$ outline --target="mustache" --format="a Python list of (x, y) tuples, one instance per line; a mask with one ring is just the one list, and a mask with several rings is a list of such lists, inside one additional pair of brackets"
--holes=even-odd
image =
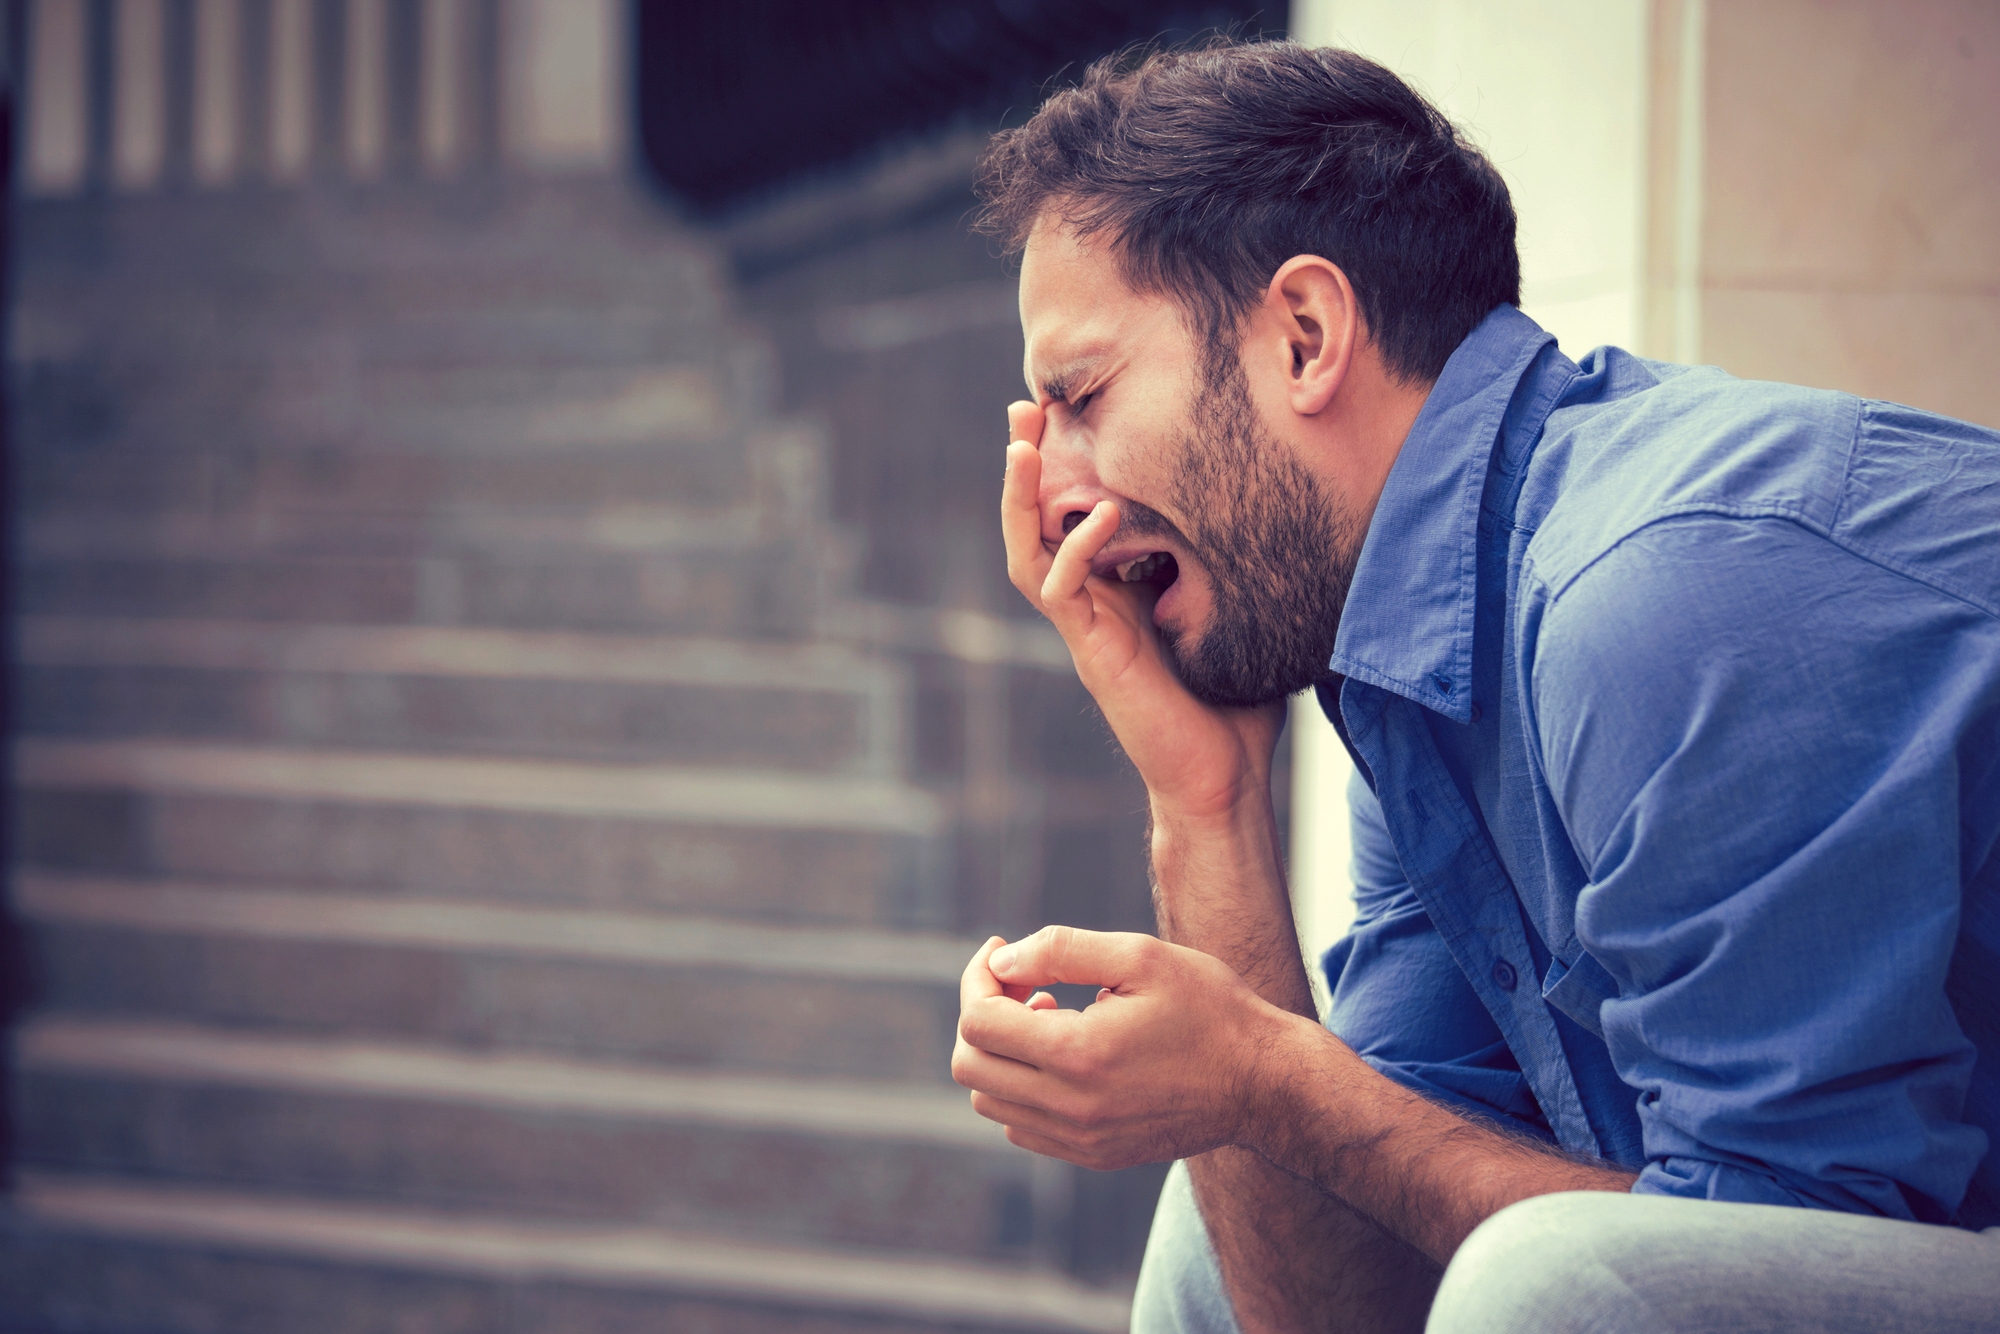
[(1119, 536), (1137, 538), (1160, 537), (1170, 538), (1186, 551), (1193, 552), (1197, 547), (1179, 528), (1157, 511), (1137, 501), (1121, 499), (1117, 502), (1120, 514)]

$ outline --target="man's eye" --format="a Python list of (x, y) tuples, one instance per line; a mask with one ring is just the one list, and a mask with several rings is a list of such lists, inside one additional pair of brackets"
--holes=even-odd
[(1097, 396), (1096, 390), (1078, 396), (1069, 403), (1070, 411), (1073, 416), (1080, 416)]

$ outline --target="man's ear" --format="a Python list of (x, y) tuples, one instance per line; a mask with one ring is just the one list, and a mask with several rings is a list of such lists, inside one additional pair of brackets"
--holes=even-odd
[(1287, 388), (1293, 409), (1303, 416), (1316, 415), (1332, 403), (1347, 378), (1362, 329), (1357, 305), (1349, 279), (1338, 266), (1316, 255), (1294, 256), (1277, 270), (1268, 288), (1264, 304), (1282, 336), (1289, 361)]

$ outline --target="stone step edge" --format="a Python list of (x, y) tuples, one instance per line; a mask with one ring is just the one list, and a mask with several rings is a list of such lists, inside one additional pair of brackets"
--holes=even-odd
[(28, 789), (138, 790), (142, 792), (607, 817), (644, 818), (759, 828), (855, 831), (928, 837), (944, 828), (944, 805), (929, 792), (885, 779), (712, 768), (246, 746), (161, 740), (77, 741), (22, 739), (13, 748), (15, 786)]
[(955, 986), (979, 942), (940, 934), (872, 929), (781, 926), (703, 918), (419, 897), (357, 894), (347, 890), (266, 887), (64, 874), (17, 868), (10, 891), (15, 913), (30, 922), (85, 925), (164, 934), (216, 936), (676, 967), (710, 967), (776, 975)]
[[(782, 498), (759, 498), (698, 511), (634, 505), (613, 508), (588, 502), (534, 510), (500, 501), (472, 503), (334, 496), (271, 501), (256, 499), (193, 525), (168, 511), (119, 510), (114, 499), (93, 507), (31, 513), (21, 521), (18, 545), (23, 559), (43, 563), (148, 560), (216, 563), (280, 560), (295, 565), (383, 567), (397, 564), (487, 562), (496, 564), (642, 562), (717, 557), (747, 558), (779, 549), (810, 550), (838, 539), (833, 531)], [(327, 535), (338, 528), (338, 541), (329, 545)]]
[(150, 1243), (215, 1248), (331, 1263), (376, 1264), (402, 1271), (447, 1272), (513, 1282), (532, 1280), (610, 1284), (896, 1317), (987, 1323), (1002, 1327), (1117, 1334), (1129, 1326), (1130, 1299), (1052, 1274), (944, 1261), (881, 1257), (826, 1250), (751, 1244), (647, 1227), (538, 1224), (509, 1219), (21, 1173), (11, 1202), (18, 1215), (46, 1227)]
[(131, 666), (216, 670), (419, 676), (609, 684), (776, 688), (827, 694), (869, 694), (901, 683), (889, 665), (842, 645), (820, 643), (761, 645), (719, 639), (443, 626), (306, 624), (206, 619), (26, 615), (16, 620), (15, 661), (32, 666)]
[(16, 1070), (21, 1076), (44, 1072), (189, 1085), (412, 1101), (872, 1141), (940, 1145), (968, 1152), (1015, 1154), (999, 1126), (975, 1114), (966, 1095), (955, 1089), (925, 1085), (688, 1071), (506, 1051), (489, 1052), (421, 1044), (264, 1034), (187, 1025), (50, 1014), (31, 1018), (16, 1029), (12, 1043)]

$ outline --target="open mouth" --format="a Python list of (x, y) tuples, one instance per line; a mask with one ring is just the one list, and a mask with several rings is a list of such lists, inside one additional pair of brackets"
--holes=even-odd
[(1116, 565), (1115, 571), (1120, 582), (1148, 584), (1162, 591), (1175, 582), (1179, 573), (1176, 559), (1171, 553), (1159, 551)]

